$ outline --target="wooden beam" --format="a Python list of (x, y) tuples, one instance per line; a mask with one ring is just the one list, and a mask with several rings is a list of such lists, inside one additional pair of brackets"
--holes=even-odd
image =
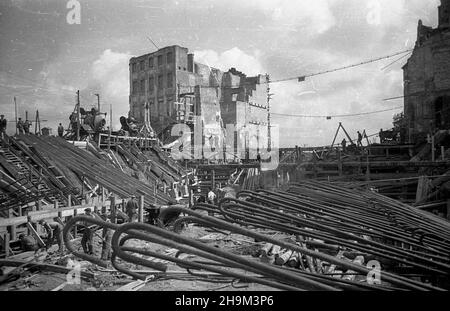
[(144, 196), (140, 196), (139, 199), (139, 201), (138, 220), (141, 223), (145, 222), (144, 221)]
[[(26, 224), (28, 221), (27, 217), (31, 216), (33, 221), (38, 221), (42, 219), (52, 218), (57, 217), (62, 217), (73, 216), (75, 213), (80, 214), (84, 214), (84, 209), (89, 207), (93, 210), (93, 206), (83, 205), (79, 205), (71, 207), (66, 207), (55, 209), (51, 208), (51, 209), (37, 211), (35, 212), (30, 212), (27, 216), (15, 217), (7, 219), (0, 219), (0, 227), (9, 227), (7, 226)], [(110, 202), (105, 202), (105, 206), (110, 206)]]
[[(0, 259), (0, 266), (11, 266), (16, 267), (23, 266), (25, 267), (29, 265), (33, 268), (37, 268), (41, 270), (45, 270), (50, 271), (56, 273), (66, 274), (72, 271), (72, 269), (57, 265), (48, 264), (39, 262), (33, 262), (35, 261), (30, 262), (23, 260)], [(95, 277), (94, 273), (89, 272), (85, 271), (80, 271), (80, 276), (86, 279), (91, 279)]]

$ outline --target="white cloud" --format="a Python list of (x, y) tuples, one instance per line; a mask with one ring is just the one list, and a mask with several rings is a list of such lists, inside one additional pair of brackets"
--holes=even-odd
[(305, 0), (301, 1), (283, 0), (247, 0), (243, 5), (249, 5), (263, 11), (266, 15), (270, 17), (273, 23), (288, 25), (301, 25), (313, 33), (322, 33), (333, 27), (336, 21), (332, 12), (331, 7), (335, 0)]
[[(109, 113), (109, 105), (112, 104), (113, 112), (113, 127), (115, 128), (120, 127), (119, 116), (127, 116), (129, 109), (128, 94), (129, 96), (129, 75), (128, 66), (129, 60), (132, 56), (128, 53), (115, 52), (109, 49), (107, 49), (100, 55), (98, 59), (93, 62), (91, 76), (92, 81), (89, 84), (91, 85), (90, 89), (96, 89), (101, 95), (103, 105), (102, 110)], [(109, 116), (106, 121), (109, 123)]]
[(234, 47), (235, 48), (219, 53), (213, 50), (194, 51), (195, 59), (197, 62), (202, 63), (211, 67), (217, 68), (223, 71), (227, 71), (233, 67), (249, 76), (253, 76), (266, 73), (259, 59), (261, 54), (257, 51), (252, 55), (247, 54), (238, 48)]

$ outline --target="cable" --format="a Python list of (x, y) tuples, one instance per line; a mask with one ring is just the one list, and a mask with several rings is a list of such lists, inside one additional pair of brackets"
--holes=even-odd
[(351, 65), (334, 69), (329, 70), (315, 73), (302, 76), (293, 77), (284, 79), (272, 80), (271, 83), (285, 82), (286, 81), (295, 80), (304, 81), (305, 78), (310, 77), (321, 75), (325, 74), (339, 71), (364, 65), (367, 64), (387, 59), (413, 51), (413, 49), (408, 49), (410, 50), (407, 50), (390, 55), (381, 57), (374, 59)]
[[(400, 55), (404, 55), (400, 58), (396, 62), (400, 60), (404, 57), (406, 57), (405, 53), (409, 53), (413, 51), (413, 49), (409, 49), (407, 50), (395, 53), (394, 54), (381, 57), (362, 62), (355, 64), (328, 70), (315, 73), (309, 74), (303, 76), (299, 76), (281, 79), (272, 80), (263, 84), (268, 84), (284, 82), (293, 80), (297, 80), (302, 83), (306, 78), (335, 72), (360, 66), (387, 59)], [(246, 82), (247, 83), (242, 83), (238, 85), (232, 86), (223, 87), (219, 86), (199, 86), (202, 88), (211, 88), (232, 89), (241, 88), (246, 85), (253, 85), (256, 83)], [(180, 86), (194, 88), (195, 86), (188, 85), (184, 84), (179, 84)], [(392, 62), (388, 67), (393, 64)]]
[(353, 117), (367, 115), (375, 114), (390, 111), (398, 110), (403, 108), (403, 106), (400, 106), (389, 109), (376, 111), (361, 113), (352, 114), (340, 115), (331, 115), (323, 116), (315, 115), (317, 116), (311, 115), (299, 115), (289, 114), (275, 113), (271, 113), (272, 115), (282, 117), (289, 117), (310, 118), (334, 118)]

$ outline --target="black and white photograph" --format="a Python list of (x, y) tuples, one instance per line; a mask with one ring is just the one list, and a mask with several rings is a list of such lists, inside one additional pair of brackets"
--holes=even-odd
[[(170, 296), (146, 296), (148, 303), (159, 297), (163, 308), (179, 310), (278, 310), (286, 292), (366, 292), (370, 293), (443, 292), (450, 290), (450, 0), (0, 0), (0, 292), (148, 292), (164, 292)], [(283, 308), (301, 304), (302, 295), (297, 296)]]

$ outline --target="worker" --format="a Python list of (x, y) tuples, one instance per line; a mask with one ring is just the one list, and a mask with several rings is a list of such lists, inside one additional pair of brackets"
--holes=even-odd
[(383, 129), (380, 129), (379, 135), (380, 139), (380, 144), (383, 144), (384, 142), (384, 134), (383, 136), (384, 132)]
[(63, 137), (64, 132), (64, 128), (61, 123), (59, 123), (58, 130), (58, 135), (59, 137)]
[(137, 210), (138, 212), (138, 204), (136, 201), (136, 196), (134, 195), (132, 195), (130, 200), (127, 202), (126, 207), (126, 213), (129, 218), (129, 222), (136, 222), (138, 219)]
[(24, 123), (21, 118), (19, 118), (16, 126), (19, 132), (19, 134), (23, 134), (24, 132)]
[(25, 134), (29, 134), (31, 125), (31, 122), (27, 119), (24, 124), (24, 130)]
[(58, 249), (59, 253), (64, 251), (63, 238), (63, 226), (60, 224), (56, 222), (52, 221), (53, 222), (48, 222), (44, 220), (42, 220), (38, 223), (43, 226), (47, 233), (47, 237), (46, 246), (47, 250), (52, 246), (55, 239), (56, 239), (59, 248)]
[(362, 147), (362, 141), (363, 137), (361, 133), (359, 131), (357, 132), (358, 136), (357, 145), (358, 147)]
[[(107, 260), (111, 259), (111, 244), (113, 232), (112, 230), (106, 227), (103, 227), (102, 236), (103, 240), (102, 249), (101, 259), (103, 260)], [(103, 216), (103, 220), (107, 222), (107, 223), (111, 223), (110, 217), (109, 213), (108, 215)]]
[(21, 247), (23, 251), (37, 251), (39, 248), (38, 242), (37, 241), (33, 236), (22, 234), (21, 235), (20, 233), (19, 238), (21, 245)]
[(346, 139), (344, 138), (341, 143), (343, 152), (346, 153), (346, 149), (347, 143)]
[[(84, 253), (92, 255), (93, 253), (93, 231), (90, 227), (90, 223), (88, 222), (84, 222), (84, 230), (81, 242), (81, 244), (83, 248)], [(95, 217), (91, 214), (92, 210), (89, 208), (87, 208), (83, 211), (85, 211), (85, 216), (93, 218)]]
[(3, 138), (5, 133), (6, 133), (7, 124), (7, 120), (4, 117), (4, 115), (0, 115), (0, 137), (2, 137)]
[(209, 188), (208, 195), (207, 194), (208, 198), (208, 203), (211, 204), (215, 204), (215, 201), (217, 197), (216, 193), (214, 192), (212, 188)]

